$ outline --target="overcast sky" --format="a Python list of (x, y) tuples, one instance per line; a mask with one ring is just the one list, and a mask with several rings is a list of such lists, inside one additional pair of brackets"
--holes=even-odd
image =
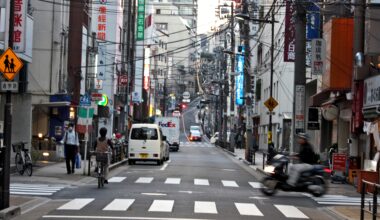
[(198, 19), (197, 24), (198, 22), (198, 34), (205, 33), (209, 30), (211, 26), (214, 22), (215, 14), (215, 10), (218, 0), (201, 0), (203, 1), (198, 1)]

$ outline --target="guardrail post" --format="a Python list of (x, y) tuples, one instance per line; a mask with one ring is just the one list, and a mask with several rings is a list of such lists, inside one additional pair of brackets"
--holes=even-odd
[(267, 153), (263, 152), (263, 164), (262, 162), (263, 169), (264, 171), (265, 166), (265, 162), (266, 154)]
[(372, 219), (375, 220), (376, 220), (377, 216), (377, 197), (378, 185), (376, 184), (374, 184), (373, 200), (373, 204)]
[(360, 216), (360, 220), (364, 220), (364, 197), (365, 199), (364, 193), (365, 195), (366, 182), (364, 180), (360, 180), (362, 181), (361, 190), (361, 203)]

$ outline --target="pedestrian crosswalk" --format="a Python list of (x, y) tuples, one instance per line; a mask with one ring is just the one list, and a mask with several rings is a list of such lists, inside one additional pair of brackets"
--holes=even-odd
[(143, 184), (160, 183), (169, 185), (192, 184), (198, 186), (211, 186), (209, 185), (216, 186), (221, 186), (231, 188), (237, 188), (242, 186), (249, 187), (256, 189), (262, 188), (261, 187), (261, 183), (259, 182), (239, 182), (232, 180), (215, 180), (211, 182), (207, 179), (202, 179), (198, 178), (192, 179), (188, 179), (182, 180), (182, 178), (176, 177), (168, 177), (163, 179), (161, 178), (158, 179), (154, 177), (138, 177), (134, 179), (135, 178), (117, 177), (111, 177), (108, 182), (113, 183), (119, 183), (130, 180), (131, 181), (136, 184)]
[[(324, 205), (343, 205), (348, 206), (346, 205), (353, 206), (360, 206), (361, 204), (361, 198), (359, 197), (352, 197), (341, 195), (325, 195), (321, 197), (313, 197), (307, 194), (305, 194), (305, 195), (310, 197), (319, 204)], [(372, 203), (372, 198), (365, 198), (365, 205), (369, 204), (367, 203)]]
[(15, 183), (11, 183), (10, 186), (10, 194), (15, 195), (25, 195), (44, 196), (50, 196), (64, 188), (63, 186), (57, 186), (42, 184), (29, 184)]
[(180, 147), (200, 147), (202, 148), (215, 147), (214, 145), (206, 142), (192, 142), (188, 141), (186, 142), (180, 142)]
[[(121, 198), (116, 198), (111, 201), (105, 201), (104, 199), (86, 198), (76, 198), (68, 202), (57, 208), (57, 211), (61, 210), (68, 211), (85, 211), (86, 209), (91, 209), (91, 204), (97, 204), (97, 208), (100, 202), (102, 205), (101, 211), (117, 211), (126, 212), (135, 210), (136, 208), (144, 210), (151, 213), (167, 213), (176, 214), (176, 212), (180, 213), (183, 208), (183, 202), (181, 202), (182, 207), (176, 210), (176, 200), (169, 200), (157, 199), (141, 205), (137, 199), (127, 198), (119, 199)], [(264, 216), (264, 212), (259, 208), (263, 208), (253, 203), (235, 202), (228, 203), (224, 202), (208, 201), (189, 201), (188, 209), (194, 214), (207, 214), (214, 215), (221, 214), (220, 212), (224, 209), (226, 205), (230, 207), (234, 207), (236, 215), (247, 216)], [(279, 204), (273, 204), (273, 209), (279, 212), (277, 213), (285, 218), (310, 219), (309, 217), (298, 208), (296, 206)], [(266, 213), (269, 214), (268, 210)], [(271, 215), (273, 211), (270, 212)]]

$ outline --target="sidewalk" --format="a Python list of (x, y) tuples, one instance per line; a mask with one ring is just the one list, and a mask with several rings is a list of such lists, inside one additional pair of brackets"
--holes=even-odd
[[(88, 183), (94, 180), (95, 178), (87, 175), (88, 167), (88, 163), (86, 166), (86, 175), (83, 175), (84, 160), (82, 162), (82, 168), (76, 169), (74, 174), (67, 174), (65, 162), (40, 162), (33, 167), (33, 175), (29, 177), (24, 175), (22, 176), (17, 173), (12, 173), (10, 177), (10, 183), (15, 182), (27, 184), (44, 184), (67, 185), (74, 186), (83, 185)], [(17, 208), (21, 208), (21, 214), (27, 210), (44, 202), (49, 200), (49, 198), (39, 197), (10, 195), (10, 207)], [(121, 161), (110, 165), (110, 170), (119, 166), (128, 161), (125, 159)], [(9, 215), (6, 210), (0, 210), (0, 219), (5, 216)], [(95, 170), (91, 166), (91, 171)]]
[[(326, 207), (327, 211), (334, 215), (339, 219), (356, 220), (360, 219), (360, 206), (330, 206)], [(240, 160), (256, 171), (264, 175), (265, 173), (263, 169), (263, 152), (256, 152), (255, 161), (255, 165), (245, 160), (245, 149), (235, 149), (234, 153), (225, 150), (225, 149), (221, 148), (232, 155), (238, 160)], [(335, 184), (329, 182), (327, 194), (334, 195), (342, 195), (350, 197), (361, 197), (360, 193), (357, 192), (355, 187), (351, 185), (347, 184), (341, 184), (339, 183)], [(365, 213), (365, 219), (372, 219), (369, 213)]]

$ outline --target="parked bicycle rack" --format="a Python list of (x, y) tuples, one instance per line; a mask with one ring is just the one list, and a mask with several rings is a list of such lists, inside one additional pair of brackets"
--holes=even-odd
[[(370, 213), (372, 215), (372, 219), (375, 220), (377, 219), (377, 196), (379, 191), (380, 185), (375, 183), (370, 182), (365, 180), (362, 180), (361, 191), (361, 205), (360, 216), (360, 220), (364, 220), (364, 212)], [(370, 193), (373, 195), (372, 201), (372, 205), (371, 204), (370, 200), (368, 210), (365, 210), (365, 195), (367, 192), (368, 187), (372, 187), (369, 189), (372, 189), (374, 191)], [(371, 206), (372, 207), (372, 211), (371, 208)]]

